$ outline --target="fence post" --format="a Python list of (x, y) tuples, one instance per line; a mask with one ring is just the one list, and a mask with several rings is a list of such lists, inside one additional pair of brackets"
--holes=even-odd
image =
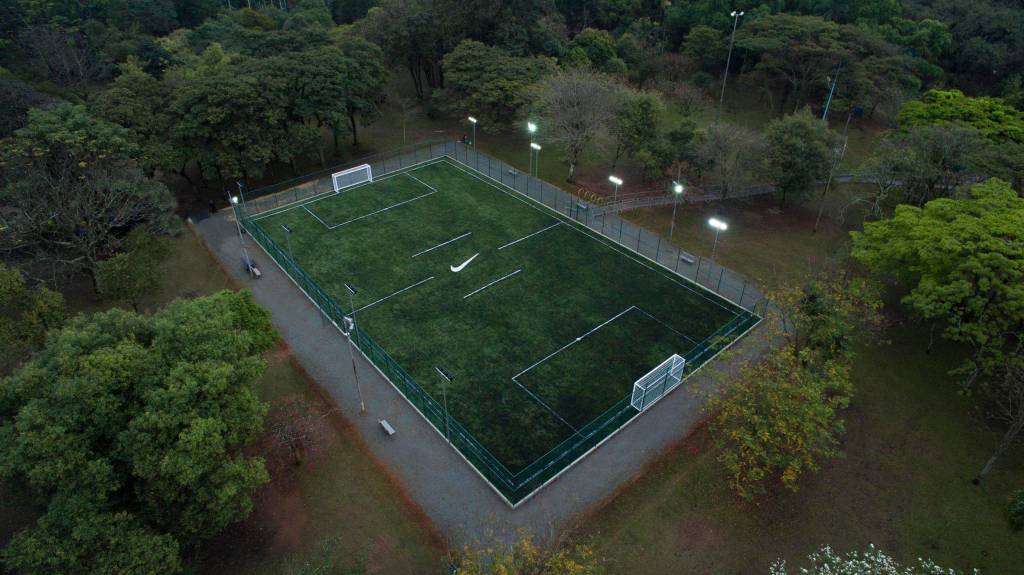
[(621, 244), (623, 223), (621, 219), (620, 220), (618, 243)]
[(658, 237), (658, 241), (656, 249), (656, 254), (655, 261), (660, 263), (660, 246), (662, 239), (660, 235)]
[(747, 280), (744, 280), (743, 286), (741, 291), (741, 295), (738, 302), (741, 308), (743, 305), (743, 299), (745, 295), (745, 291), (747, 287)]
[(722, 267), (720, 271), (720, 275), (717, 286), (716, 291), (720, 293), (721, 291), (721, 285), (724, 274), (724, 267)]

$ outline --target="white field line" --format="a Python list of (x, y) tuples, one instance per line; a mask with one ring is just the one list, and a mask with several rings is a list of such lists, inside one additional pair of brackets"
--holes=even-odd
[(336, 224), (331, 225), (327, 227), (328, 230), (332, 230), (349, 224), (362, 219), (376, 215), (400, 206), (423, 198), (437, 193), (437, 191), (433, 191), (421, 195), (386, 207), (367, 214), (362, 215), (352, 219)]
[(434, 279), (434, 276), (431, 276), (390, 294), (371, 303), (356, 309), (353, 313), (357, 313), (384, 301), (394, 296)]
[(511, 277), (524, 270), (520, 268), (515, 271), (493, 281), (463, 296), (463, 299), (466, 299), (475, 294), (493, 285)]
[[(329, 190), (294, 202), (265, 211), (252, 217), (250, 221), (255, 221), (305, 206), (318, 201), (339, 195), (339, 191)], [(360, 187), (366, 186), (378, 181), (420, 170), (436, 163), (446, 162), (445, 157), (440, 157), (413, 164), (394, 172), (375, 178), (371, 181), (364, 182), (344, 189), (350, 191)], [(277, 193), (284, 193), (288, 190), (286, 190)]]
[(438, 190), (426, 183), (407, 172), (406, 174), (407, 176), (423, 185), (435, 192), (439, 191)]
[(501, 250), (507, 247), (514, 245), (527, 239), (550, 229), (558, 226), (563, 223), (559, 221), (552, 225), (544, 228), (535, 232), (506, 244), (496, 249)]
[[(720, 293), (715, 292), (695, 281), (688, 279), (660, 263), (652, 260), (648, 257), (630, 250), (612, 239), (597, 233), (584, 225), (574, 221), (579, 227), (569, 226), (574, 230), (613, 249), (625, 257), (655, 272), (672, 282), (717, 306), (731, 312), (726, 306), (694, 289), (694, 286), (729, 302), (745, 311), (749, 311)], [(530, 198), (515, 190), (509, 191), (500, 186), (508, 187), (503, 183), (498, 183), (492, 178), (475, 172), (472, 168), (464, 167), (457, 161), (448, 159), (447, 163), (455, 168), (476, 178), (542, 213), (551, 214), (556, 214), (559, 219), (563, 218), (562, 214), (535, 199)], [(668, 274), (661, 272), (640, 260), (636, 256), (647, 260), (664, 269)], [(692, 285), (688, 285), (676, 280), (672, 276), (679, 277)]]
[(579, 430), (577, 429), (557, 413), (556, 411), (540, 398), (524, 386), (514, 379), (512, 381), (538, 403), (559, 420), (572, 430), (575, 435), (580, 435)]
[(331, 229), (329, 225), (307, 207), (307, 205), (303, 205), (302, 208), (313, 217), (326, 228), (329, 230)]
[(571, 346), (579, 342), (596, 331), (634, 309), (638, 309), (632, 305), (626, 309), (605, 321), (557, 350), (518, 373), (512, 377), (513, 381), (518, 377), (537, 366)]
[(461, 235), (429, 248), (421, 251), (411, 256), (413, 258), (449, 244), (458, 240), (466, 237), (472, 234), (472, 232), (468, 232)]

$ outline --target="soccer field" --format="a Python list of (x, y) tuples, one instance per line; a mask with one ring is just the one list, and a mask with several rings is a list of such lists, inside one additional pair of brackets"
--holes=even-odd
[[(245, 224), (266, 249), (269, 239), (348, 316), (352, 315), (346, 283), (358, 289), (352, 303), (357, 330), (353, 339), (362, 351), (512, 505), (525, 497), (639, 413), (629, 401), (635, 382), (674, 354), (687, 360), (683, 378), (756, 323), (759, 317), (449, 158), (411, 167), (335, 193), (323, 194), (255, 216)], [(451, 382), (442, 377), (437, 368), (450, 374)]]

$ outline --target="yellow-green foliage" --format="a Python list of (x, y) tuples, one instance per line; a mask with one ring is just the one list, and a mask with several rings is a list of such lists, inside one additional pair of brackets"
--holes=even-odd
[(558, 546), (547, 547), (536, 542), (533, 536), (525, 531), (519, 531), (514, 543), (505, 543), (492, 536), (486, 541), (475, 541), (465, 544), (457, 561), (460, 575), (600, 575), (603, 571), (599, 560), (588, 545)]

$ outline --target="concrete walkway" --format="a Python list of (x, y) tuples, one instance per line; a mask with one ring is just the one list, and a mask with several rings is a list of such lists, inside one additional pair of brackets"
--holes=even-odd
[[(330, 324), (323, 321), (317, 309), (260, 248), (247, 236), (244, 242), (263, 273), (262, 279), (252, 280), (242, 268), (240, 244), (232, 214), (225, 210), (195, 224), (203, 240), (238, 282), (252, 290), (255, 300), (270, 312), (275, 326), (308, 373), (331, 394), (345, 418), (352, 422), (376, 457), (389, 467), (440, 530), (456, 544), (494, 529), (507, 532), (523, 527), (544, 538), (572, 524), (573, 518), (609, 497), (620, 484), (631, 477), (656, 454), (684, 437), (701, 416), (702, 395), (716, 385), (706, 372), (696, 375), (513, 511), (447, 443), (357, 351), (356, 356), (357, 371), (368, 411), (360, 415), (347, 340)], [(711, 363), (716, 369), (735, 370), (743, 360), (761, 352), (764, 346), (759, 337), (747, 337), (740, 341), (726, 360)], [(386, 418), (398, 432), (389, 438), (377, 422)]]

